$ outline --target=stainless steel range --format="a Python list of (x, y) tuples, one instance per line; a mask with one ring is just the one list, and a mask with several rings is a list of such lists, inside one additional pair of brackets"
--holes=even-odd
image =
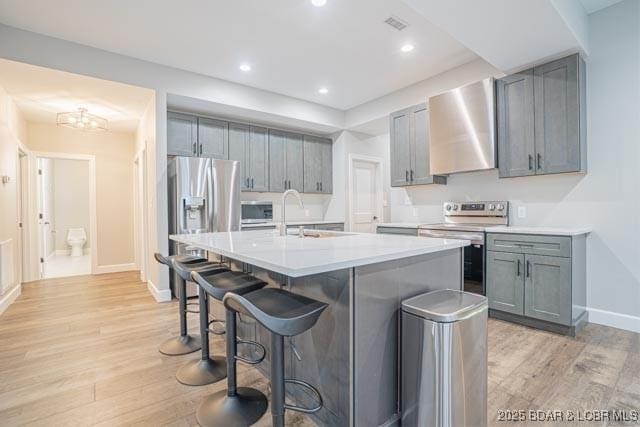
[(444, 223), (419, 225), (419, 236), (430, 237), (470, 240), (472, 245), (465, 248), (464, 261), (464, 290), (485, 295), (485, 287), (484, 272), (485, 268), (484, 251), (485, 233), (493, 226), (503, 226), (509, 224), (509, 203), (505, 201), (477, 201), (473, 202), (447, 202), (443, 204)]

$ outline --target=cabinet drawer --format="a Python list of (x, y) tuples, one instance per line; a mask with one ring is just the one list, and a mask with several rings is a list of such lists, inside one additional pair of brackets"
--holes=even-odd
[(378, 226), (377, 229), (377, 234), (387, 234), (406, 235), (417, 236), (418, 232), (417, 228), (390, 227)]
[(488, 233), (486, 245), (487, 250), (494, 251), (541, 255), (567, 257), (571, 257), (571, 237), (538, 235), (514, 234)]

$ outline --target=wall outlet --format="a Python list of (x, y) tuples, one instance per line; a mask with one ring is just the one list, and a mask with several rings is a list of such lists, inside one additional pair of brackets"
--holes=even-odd
[(519, 206), (517, 210), (517, 217), (521, 219), (526, 218), (526, 207), (524, 206)]

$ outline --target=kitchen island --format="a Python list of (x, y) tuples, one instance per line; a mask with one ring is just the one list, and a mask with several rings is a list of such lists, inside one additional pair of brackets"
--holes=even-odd
[[(463, 247), (469, 245), (468, 241), (386, 235), (331, 232), (315, 233), (317, 237), (279, 236), (275, 231), (245, 231), (239, 232), (209, 233), (171, 236), (172, 240), (219, 255), (234, 268), (250, 273), (269, 283), (329, 304), (316, 325), (305, 333), (285, 341), (286, 378), (297, 378), (315, 385), (323, 396), (324, 408), (313, 416), (320, 425), (392, 425), (399, 422), (399, 310), (401, 300), (436, 289), (462, 289)], [(240, 316), (239, 333), (243, 339), (254, 339), (264, 344), (268, 344), (269, 334), (251, 319)], [(314, 406), (303, 390), (287, 389), (288, 393), (299, 403), (308, 406)], [(214, 308), (215, 317), (221, 318), (222, 312), (219, 306)], [(267, 374), (268, 363), (262, 363), (259, 368)]]

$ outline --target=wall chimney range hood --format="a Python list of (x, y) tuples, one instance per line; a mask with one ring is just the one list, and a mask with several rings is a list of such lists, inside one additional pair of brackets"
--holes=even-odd
[(496, 133), (496, 115), (494, 78), (488, 78), (481, 81), (457, 88), (428, 99), (429, 119), (429, 134), (430, 170), (432, 175), (449, 174), (491, 169), (497, 168)]

